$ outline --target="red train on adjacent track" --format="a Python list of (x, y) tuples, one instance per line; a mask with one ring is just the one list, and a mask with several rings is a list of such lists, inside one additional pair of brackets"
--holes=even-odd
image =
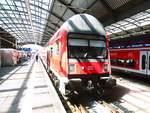
[(15, 49), (9, 48), (0, 48), (0, 66), (3, 66), (1, 67), (6, 66), (12, 66), (16, 65), (21, 62), (21, 59), (23, 55), (21, 54), (23, 54), (22, 51), (19, 51)]
[(110, 50), (111, 60), (112, 69), (116, 71), (120, 71), (124, 72), (133, 73), (137, 75), (139, 75), (145, 77), (149, 77), (150, 75), (150, 48), (146, 47), (141, 47), (143, 48), (128, 48), (118, 49), (114, 49)]
[(68, 92), (76, 90), (77, 91), (84, 89), (85, 89), (90, 85), (94, 86), (96, 90), (101, 90), (107, 87), (112, 87), (117, 84), (115, 80), (111, 78), (110, 57), (109, 51), (108, 48), (108, 38), (104, 29), (100, 22), (97, 19), (90, 15), (86, 14), (79, 14), (72, 17), (65, 22), (49, 41), (46, 48), (47, 52), (47, 64), (48, 68), (53, 74), (58, 87), (60, 91), (64, 94)]

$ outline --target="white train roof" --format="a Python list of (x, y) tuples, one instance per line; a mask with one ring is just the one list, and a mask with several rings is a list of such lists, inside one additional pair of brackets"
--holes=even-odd
[(73, 16), (64, 23), (61, 28), (64, 28), (68, 30), (68, 32), (70, 32), (74, 33), (74, 32), (78, 33), (82, 33), (95, 34), (104, 35), (105, 37), (105, 31), (103, 25), (94, 17), (88, 14), (78, 14), (74, 16)]

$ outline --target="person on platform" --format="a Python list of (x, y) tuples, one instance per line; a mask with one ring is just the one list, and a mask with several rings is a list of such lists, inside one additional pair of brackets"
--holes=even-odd
[(36, 63), (38, 60), (38, 55), (36, 55)]

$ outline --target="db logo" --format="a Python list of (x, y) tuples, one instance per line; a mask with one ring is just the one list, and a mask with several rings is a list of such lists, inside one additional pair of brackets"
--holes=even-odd
[(129, 53), (128, 56), (129, 57), (133, 56), (133, 53)]

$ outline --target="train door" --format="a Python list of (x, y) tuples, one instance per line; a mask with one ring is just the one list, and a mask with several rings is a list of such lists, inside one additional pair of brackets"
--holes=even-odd
[(148, 54), (147, 59), (148, 57), (147, 64), (147, 74), (150, 75), (150, 51), (147, 51), (147, 56)]
[(50, 52), (51, 51), (47, 51), (46, 61), (47, 63), (47, 70), (50, 66), (50, 57), (49, 59), (50, 55), (49, 56)]
[(141, 51), (140, 54), (140, 69), (143, 75), (144, 74), (150, 75), (150, 51)]

